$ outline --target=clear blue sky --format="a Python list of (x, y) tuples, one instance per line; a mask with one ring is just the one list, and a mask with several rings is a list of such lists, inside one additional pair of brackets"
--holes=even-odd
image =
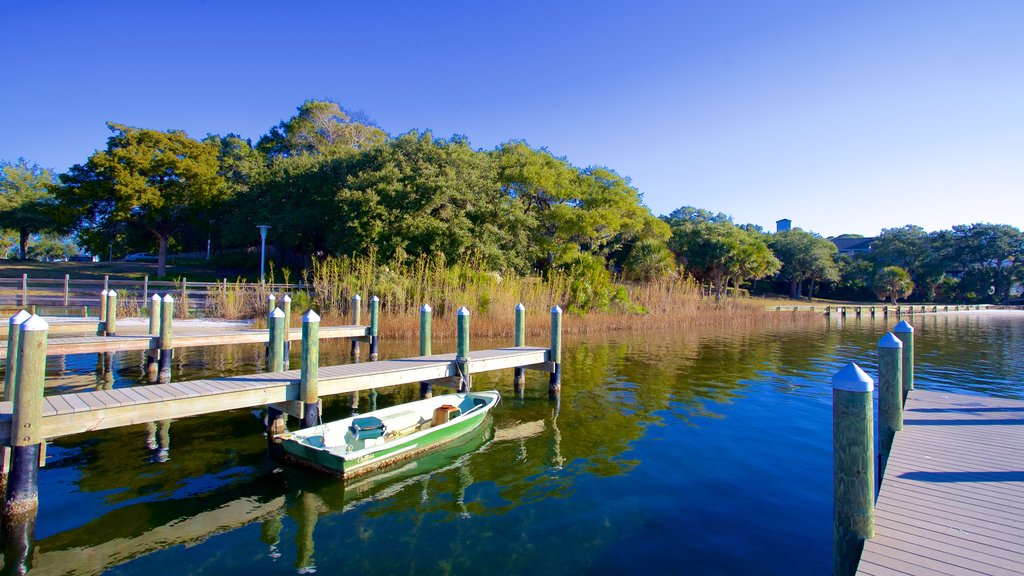
[(226, 2), (207, 0), (97, 2), (40, 0), (2, 2), (0, 47), (6, 66), (0, 93), (0, 160), (20, 157), (61, 172), (106, 145), (106, 120), (148, 128), (185, 130), (193, 136), (233, 132), (255, 140), (307, 98), (328, 98), (367, 114), (392, 135), (414, 128), (467, 135), (474, 146), (488, 149), (511, 138), (546, 147), (579, 166), (606, 165), (631, 178), (656, 215), (687, 204), (732, 214), (738, 223), (751, 222), (772, 230), (780, 217), (827, 236), (847, 232), (873, 235), (883, 228), (915, 223), (929, 230), (982, 221), (1024, 225), (1024, 2), (1018, 0), (854, 2), (791, 1), (591, 2)]

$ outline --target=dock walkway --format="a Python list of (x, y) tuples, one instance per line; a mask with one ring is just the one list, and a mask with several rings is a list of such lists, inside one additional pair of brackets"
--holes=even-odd
[[(155, 384), (76, 393), (44, 396), (41, 423), (42, 435), (47, 439), (89, 431), (244, 408), (299, 401), (300, 397), (300, 370), (291, 370), (163, 384)], [(454, 353), (420, 357), (319, 367), (319, 393), (320, 397), (397, 385), (459, 377)], [(549, 348), (523, 346), (471, 352), (468, 368), (470, 374), (518, 367), (548, 371), (553, 371)], [(0, 402), (0, 446), (9, 444), (13, 402)]]
[(875, 508), (875, 538), (866, 541), (857, 573), (872, 576), (895, 575), (1024, 575), (1024, 401), (916, 390), (912, 390), (904, 408), (904, 429), (897, 433)]

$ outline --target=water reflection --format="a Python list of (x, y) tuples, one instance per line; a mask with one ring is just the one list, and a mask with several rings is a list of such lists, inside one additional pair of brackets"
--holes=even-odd
[[(40, 511), (33, 573), (199, 573), (224, 572), (293, 573), (344, 565), (349, 571), (474, 573), (484, 563), (495, 573), (527, 572), (544, 565), (546, 573), (600, 573), (635, 569), (629, 558), (643, 557), (655, 571), (675, 571), (682, 564), (699, 573), (747, 574), (754, 557), (761, 573), (814, 574), (828, 570), (831, 535), (829, 376), (851, 359), (872, 371), (876, 341), (897, 321), (847, 315), (804, 327), (697, 331), (566, 340), (561, 404), (547, 402), (547, 375), (528, 371), (523, 399), (515, 398), (511, 373), (474, 375), (475, 389), (499, 388), (506, 400), (494, 413), (493, 426), (459, 444), (366, 478), (340, 482), (267, 462), (262, 419), (248, 410), (174, 421), (175, 457), (170, 459), (170, 421), (58, 439), (41, 477)], [(1020, 397), (1024, 333), (1021, 317), (917, 315), (918, 386)], [(186, 350), (175, 358), (175, 379), (261, 371), (262, 345)], [(346, 395), (324, 399), (324, 420), (419, 399), (417, 384), (356, 397)], [(114, 387), (146, 385), (143, 354), (119, 353), (110, 368)], [(348, 361), (348, 349), (340, 343), (325, 343), (321, 365)], [(382, 358), (416, 355), (415, 344), (383, 343)], [(67, 378), (95, 359), (69, 355), (62, 368)], [(476, 342), (481, 347), (507, 344)]]

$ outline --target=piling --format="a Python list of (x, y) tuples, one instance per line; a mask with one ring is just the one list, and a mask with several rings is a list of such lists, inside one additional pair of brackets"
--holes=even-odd
[(853, 363), (849, 363), (833, 376), (833, 430), (834, 542), (832, 575), (837, 576), (849, 576), (855, 573), (864, 541), (874, 536), (874, 506), (875, 484), (873, 445), (872, 379)]
[[(419, 342), (420, 346), (419, 352), (420, 356), (430, 356), (432, 353), (431, 320), (432, 310), (429, 304), (425, 304), (421, 307), (420, 314), (420, 338)], [(421, 382), (420, 387), (420, 396), (424, 399), (432, 397), (432, 384), (429, 382)]]
[(283, 347), (284, 369), (288, 369), (290, 352), (290, 339), (288, 336), (291, 325), (291, 299), (289, 295), (285, 294), (281, 299), (282, 307), (284, 314), (284, 319), (285, 333)]
[(38, 506), (38, 473), (43, 440), (41, 424), (45, 374), (48, 324), (38, 316), (32, 316), (20, 324), (17, 369), (14, 388), (11, 430), (11, 462), (4, 505), (4, 519), (8, 522), (34, 516)]
[(378, 349), (379, 318), (380, 302), (380, 297), (373, 295), (370, 301), (370, 306), (369, 310), (370, 314), (370, 341), (369, 360), (375, 361), (379, 358)]
[(300, 374), (300, 396), (304, 406), (303, 412), (302, 427), (306, 428), (318, 425), (320, 418), (318, 387), (319, 355), (319, 340), (318, 333), (320, 318), (316, 312), (309, 310), (302, 317), (302, 352)]
[(551, 337), (550, 360), (554, 365), (549, 380), (549, 400), (555, 400), (560, 398), (561, 386), (561, 340), (562, 318), (562, 311), (560, 307), (556, 305), (551, 309)]
[(116, 336), (117, 308), (117, 292), (114, 290), (109, 290), (107, 294), (106, 326), (105, 328), (107, 336)]
[(145, 302), (149, 300), (148, 289), (148, 275), (144, 275), (143, 292), (143, 300), (141, 301)]
[(159, 379), (159, 383), (169, 383), (171, 378), (171, 362), (173, 351), (173, 338), (172, 329), (174, 306), (174, 300), (171, 294), (167, 293), (161, 300), (160, 328), (160, 336)]
[(22, 286), (21, 305), (23, 308), (28, 306), (28, 297), (27, 274), (23, 272), (22, 277)]
[[(155, 337), (159, 337), (160, 333), (160, 317), (161, 299), (158, 294), (154, 294), (150, 300), (148, 308), (148, 335)], [(149, 348), (146, 353), (145, 368), (146, 375), (149, 382), (156, 382), (158, 378), (158, 371), (159, 343), (157, 346)]]
[(913, 326), (904, 320), (898, 323), (893, 329), (895, 336), (901, 340), (903, 344), (902, 353), (902, 381), (903, 403), (905, 404), (907, 396), (914, 387), (914, 330)]
[(69, 274), (64, 274), (63, 297), (63, 306), (67, 307), (69, 304)]
[(109, 289), (109, 275), (104, 275), (104, 284), (103, 289), (108, 291)]
[[(518, 303), (515, 308), (514, 342), (514, 346), (519, 347), (525, 346), (525, 307), (522, 303)], [(513, 387), (515, 396), (519, 398), (524, 397), (525, 379), (525, 369), (521, 367), (516, 367), (514, 371)]]
[(275, 372), (280, 372), (284, 370), (284, 361), (283, 357), (285, 336), (284, 313), (280, 308), (275, 308), (270, 315), (269, 331), (268, 338), (269, 349), (268, 362), (268, 371)]
[(878, 478), (881, 483), (896, 432), (902, 430), (903, 417), (902, 412), (903, 401), (902, 394), (902, 341), (891, 332), (883, 336), (878, 343), (879, 368), (878, 373), (879, 403), (879, 464)]
[(457, 311), (457, 348), (455, 361), (460, 381), (459, 386), (459, 392), (467, 392), (471, 391), (471, 376), (468, 369), (470, 342), (469, 329), (470, 311), (464, 306)]
[(276, 303), (276, 297), (272, 294), (268, 294), (267, 299), (267, 309), (266, 307), (267, 312), (268, 326), (269, 326), (270, 317), (275, 308), (277, 308)]
[(105, 288), (100, 294), (100, 303), (99, 320), (97, 328), (97, 336), (106, 336), (106, 320), (107, 314), (108, 298), (107, 298), (109, 291)]
[(32, 316), (27, 311), (21, 310), (9, 319), (9, 326), (7, 347), (6, 366), (4, 385), (3, 401), (13, 401), (15, 380), (18, 368), (20, 333), (21, 324), (28, 320)]
[[(357, 294), (352, 297), (352, 325), (359, 325), (361, 317), (361, 296)], [(351, 356), (354, 358), (358, 358), (360, 353), (360, 345), (358, 339), (353, 338), (351, 344)]]

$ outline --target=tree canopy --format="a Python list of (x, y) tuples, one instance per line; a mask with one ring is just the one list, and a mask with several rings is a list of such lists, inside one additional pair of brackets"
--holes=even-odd
[(54, 182), (54, 177), (51, 171), (29, 163), (21, 157), (15, 162), (0, 162), (0, 228), (12, 229), (17, 232), (20, 258), (24, 259), (28, 257), (27, 248), (30, 235), (34, 233), (59, 230), (60, 226), (55, 219), (55, 206), (51, 188)]

